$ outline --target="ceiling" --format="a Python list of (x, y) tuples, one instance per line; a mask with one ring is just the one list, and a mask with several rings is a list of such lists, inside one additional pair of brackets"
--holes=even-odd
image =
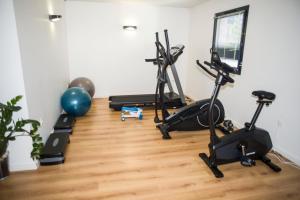
[(106, 2), (115, 3), (142, 3), (152, 5), (161, 6), (180, 7), (192, 7), (204, 2), (208, 0), (67, 0), (70, 1), (81, 1), (100, 2)]

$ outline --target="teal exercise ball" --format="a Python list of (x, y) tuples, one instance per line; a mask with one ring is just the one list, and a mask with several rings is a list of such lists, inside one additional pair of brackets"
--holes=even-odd
[(91, 106), (91, 97), (87, 91), (82, 88), (78, 87), (74, 87), (67, 89), (64, 93), (61, 98), (61, 105), (65, 112), (73, 116), (84, 116), (89, 110)]

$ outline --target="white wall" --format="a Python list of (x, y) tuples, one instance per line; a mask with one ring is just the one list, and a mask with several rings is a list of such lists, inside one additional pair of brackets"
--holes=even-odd
[[(143, 58), (151, 58), (155, 57), (155, 31), (161, 31), (161, 39), (164, 41), (163, 32), (165, 28), (169, 29), (170, 40), (173, 45), (180, 43), (188, 46), (189, 16), (189, 10), (184, 8), (178, 8), (158, 7), (136, 4), (113, 4), (107, 3), (67, 1), (66, 4), (69, 60), (70, 66), (70, 77), (71, 79), (81, 76), (89, 77), (95, 84), (96, 88), (96, 97), (106, 97), (110, 95), (127, 94), (154, 93), (156, 81), (156, 72), (157, 68), (150, 63), (145, 63)], [(182, 83), (184, 86), (184, 68), (188, 61), (187, 57), (188, 53), (187, 48), (179, 60), (177, 68)], [(138, 25), (138, 29), (135, 33), (122, 30), (122, 25)]]
[[(14, 117), (15, 120), (22, 117), (27, 119), (28, 113), (26, 97), (24, 84), (23, 73), (21, 62), (17, 32), (14, 10), (13, 6), (13, 2), (8, 0), (0, 1), (0, 25), (1, 29), (0, 34), (0, 69), (1, 73), (0, 84), (0, 102), (6, 102), (12, 98), (18, 95), (23, 95), (23, 98), (19, 104), (23, 109), (17, 113)], [(10, 153), (10, 157), (9, 162), (11, 170), (15, 170), (19, 168), (28, 169), (36, 168), (36, 165), (30, 160), (28, 159), (29, 155), (30, 157), (31, 145), (25, 137), (19, 138), (15, 141), (10, 143), (8, 149)]]
[[(61, 110), (60, 103), (60, 97), (67, 87), (69, 79), (65, 22), (64, 1), (62, 0), (47, 0), (43, 1), (37, 0), (15, 0), (14, 2), (19, 41), (20, 41), (20, 47), (22, 63), (24, 74), (25, 87), (28, 105), (29, 117), (40, 120), (43, 122), (40, 132), (42, 135), (45, 142)], [(55, 23), (49, 21), (48, 16), (50, 14), (59, 14), (63, 16), (61, 20)]]
[(299, 38), (300, 32), (300, 1), (294, 0), (285, 1), (277, 0), (244, 0), (240, 1), (228, 0), (211, 0), (192, 9), (191, 21), (190, 38), (191, 48), (190, 53), (190, 63), (187, 69), (187, 84), (188, 94), (196, 99), (209, 97), (212, 90), (213, 82), (205, 76), (203, 71), (197, 69), (195, 62), (196, 59), (205, 60), (210, 60), (209, 49), (211, 48), (213, 29), (213, 17), (215, 13), (250, 4), (250, 10), (249, 12), (242, 73), (240, 77), (236, 76), (234, 78), (236, 81), (233, 88), (227, 87), (221, 91), (220, 98), (225, 105), (227, 116), (242, 124), (246, 121), (249, 121), (256, 107), (255, 98), (251, 97), (251, 91), (258, 89), (262, 89), (272, 91), (278, 96), (270, 107), (264, 109), (258, 121), (257, 125), (269, 130), (276, 150), (299, 164), (300, 164), (300, 136), (298, 124), (300, 109), (299, 98), (300, 100), (300, 81), (299, 76), (300, 72), (299, 59), (299, 50), (300, 42)]
[[(64, 0), (47, 0), (43, 1), (37, 0), (17, 0), (13, 1), (7, 0), (2, 0), (0, 6), (0, 22), (1, 26), (0, 39), (0, 61), (1, 71), (0, 88), (1, 94), (0, 101), (5, 101), (21, 93), (24, 97), (21, 103), (23, 110), (17, 117), (37, 119), (43, 121), (42, 126), (39, 131), (42, 136), (44, 141), (47, 139), (58, 116), (61, 111), (60, 104), (60, 96), (66, 88), (69, 81), (65, 21), (64, 19), (57, 23), (51, 23), (48, 19), (48, 14), (60, 14), (64, 16)], [(32, 169), (36, 169), (37, 166), (30, 157), (31, 147), (31, 138), (20, 138), (16, 141), (9, 144), (10, 156), (10, 171)]]

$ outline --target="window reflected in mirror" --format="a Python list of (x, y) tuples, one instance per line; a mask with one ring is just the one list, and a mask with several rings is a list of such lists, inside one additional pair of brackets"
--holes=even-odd
[(245, 6), (239, 8), (215, 14), (214, 29), (213, 44), (212, 49), (218, 52), (222, 62), (224, 62), (232, 67), (236, 68), (235, 73), (240, 74), (241, 73), (244, 45), (246, 32), (246, 28), (248, 15), (249, 6)]

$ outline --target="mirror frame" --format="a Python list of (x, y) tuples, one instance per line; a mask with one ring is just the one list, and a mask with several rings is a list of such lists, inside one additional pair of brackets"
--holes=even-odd
[(244, 15), (242, 29), (240, 44), (240, 52), (238, 60), (238, 64), (237, 66), (235, 71), (234, 74), (238, 74), (239, 75), (241, 74), (244, 49), (246, 33), (248, 17), (249, 9), (249, 5), (245, 6), (221, 12), (215, 14), (214, 19), (214, 24), (213, 39), (211, 52), (215, 50), (216, 43), (215, 45), (216, 39), (217, 29), (218, 19), (222, 18), (224, 16), (240, 12), (244, 12)]

